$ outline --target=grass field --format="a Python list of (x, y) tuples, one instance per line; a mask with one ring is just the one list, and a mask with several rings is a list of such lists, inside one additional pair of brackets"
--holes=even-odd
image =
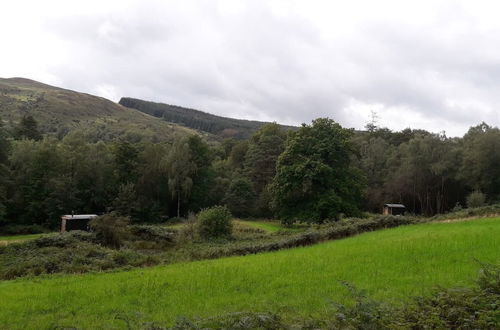
[(288, 317), (321, 314), (332, 301), (345, 302), (349, 300), (348, 292), (338, 281), (344, 280), (369, 291), (374, 297), (395, 303), (401, 302), (411, 296), (428, 294), (435, 286), (451, 287), (472, 285), (480, 266), (475, 260), (492, 263), (500, 263), (500, 218), (446, 223), (432, 223), (408, 226), (368, 233), (342, 240), (312, 246), (256, 255), (187, 263), (114, 273), (61, 276), (0, 282), (0, 329), (34, 329), (75, 326), (81, 328), (127, 328), (124, 320), (155, 321), (165, 325), (172, 322), (179, 316), (205, 316), (234, 311), (276, 311)]
[(307, 229), (307, 225), (294, 225), (287, 227), (282, 225), (279, 221), (261, 220), (240, 220), (238, 219), (234, 221), (242, 224), (252, 227), (261, 229), (271, 233), (273, 232), (282, 231), (296, 232), (303, 231)]
[(0, 246), (15, 242), (20, 242), (32, 239), (35, 239), (40, 237), (44, 235), (45, 234), (25, 234), (27, 235), (22, 235), (4, 236), (0, 236)]

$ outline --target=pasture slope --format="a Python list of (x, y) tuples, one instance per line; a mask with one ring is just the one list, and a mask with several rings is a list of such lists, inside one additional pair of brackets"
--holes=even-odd
[(349, 302), (347, 290), (338, 282), (343, 280), (365, 289), (376, 298), (397, 304), (412, 296), (428, 294), (435, 286), (452, 287), (472, 285), (480, 266), (476, 260), (491, 263), (500, 263), (500, 217), (448, 223), (431, 223), (407, 226), (367, 233), (354, 237), (307, 247), (249, 256), (218, 259), (112, 273), (55, 276), (0, 282), (0, 329), (37, 329), (61, 327), (96, 328), (126, 328), (127, 322), (156, 322), (161, 325), (171, 324), (178, 316), (207, 316), (236, 311), (275, 311), (289, 318), (321, 314), (332, 301)]

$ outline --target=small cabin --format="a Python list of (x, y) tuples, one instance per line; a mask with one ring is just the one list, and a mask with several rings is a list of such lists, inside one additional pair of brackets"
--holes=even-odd
[(383, 215), (404, 215), (406, 209), (405, 205), (401, 204), (384, 204), (383, 211)]
[(65, 232), (73, 230), (81, 230), (88, 231), (88, 225), (89, 221), (98, 216), (95, 214), (83, 214), (79, 215), (63, 215), (61, 218), (61, 232)]

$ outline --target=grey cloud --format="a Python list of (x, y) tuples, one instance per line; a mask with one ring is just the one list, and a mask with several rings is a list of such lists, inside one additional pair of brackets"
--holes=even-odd
[[(500, 124), (499, 117), (493, 109), (500, 103), (498, 88), (500, 81), (500, 34), (498, 30), (483, 31), (458, 8), (438, 15), (439, 20), (423, 26), (381, 21), (372, 21), (359, 25), (351, 37), (332, 39), (324, 38), (314, 22), (299, 15), (275, 15), (264, 1), (247, 2), (246, 9), (239, 14), (227, 15), (220, 12), (215, 2), (190, 2), (186, 5), (156, 2), (139, 3), (132, 8), (119, 10), (109, 15), (74, 17), (49, 21), (44, 28), (60, 39), (68, 53), (69, 63), (51, 67), (50, 73), (60, 78), (65, 87), (95, 93), (103, 85), (112, 86), (122, 95), (191, 107), (226, 116), (272, 120), (289, 124), (300, 124), (321, 116), (328, 116), (344, 124), (361, 128), (369, 119), (349, 106), (352, 99), (367, 105), (381, 105), (381, 117), (387, 109), (402, 107), (412, 114), (462, 127), (484, 120), (496, 125)], [(457, 21), (467, 27), (458, 33), (452, 28)], [(396, 118), (392, 128), (400, 128)], [(429, 129), (438, 130), (440, 125)]]

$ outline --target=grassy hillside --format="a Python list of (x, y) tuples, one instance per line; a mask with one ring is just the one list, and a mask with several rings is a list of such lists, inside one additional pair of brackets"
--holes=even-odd
[(24, 115), (32, 115), (39, 123), (42, 132), (60, 137), (72, 130), (79, 129), (84, 130), (93, 140), (108, 140), (118, 137), (125, 137), (132, 141), (142, 139), (166, 141), (172, 140), (174, 135), (198, 134), (194, 130), (164, 121), (159, 121), (155, 118), (146, 114), (127, 108), (103, 98), (91, 95), (54, 87), (31, 80), (22, 78), (12, 78), (6, 79), (0, 78), (0, 116), (7, 127), (14, 127)]
[(188, 263), (123, 272), (74, 276), (61, 276), (0, 282), (2, 305), (0, 309), (0, 328), (47, 328), (75, 326), (81, 328), (126, 328), (126, 323), (154, 321), (164, 324), (171, 322), (179, 315), (203, 316), (234, 311), (275, 311), (290, 317), (319, 314), (333, 301), (348, 301), (350, 296), (338, 280), (346, 280), (360, 288), (365, 288), (375, 297), (396, 303), (415, 295), (424, 295), (437, 285), (448, 287), (471, 285), (480, 266), (474, 259), (492, 263), (500, 263), (500, 251), (497, 240), (500, 235), (500, 218), (485, 219), (448, 223), (432, 223), (402, 227), (364, 234), (351, 238), (307, 247), (257, 255)]
[[(124, 97), (118, 102), (124, 106), (136, 109), (142, 112), (165, 120), (169, 122), (177, 123), (181, 125), (213, 134), (226, 138), (230, 137), (241, 138), (248, 138), (263, 125), (267, 123), (264, 122), (236, 119), (218, 116), (208, 113), (193, 109), (187, 108), (161, 103), (150, 102), (132, 98)], [(294, 129), (294, 127), (288, 126), (282, 126), (288, 129)]]

